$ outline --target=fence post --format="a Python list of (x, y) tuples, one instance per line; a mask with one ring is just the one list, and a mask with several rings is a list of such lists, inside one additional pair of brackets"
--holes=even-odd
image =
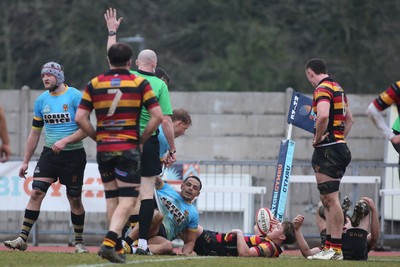
[[(30, 96), (30, 90), (29, 86), (25, 85), (21, 88), (20, 95), (21, 104), (20, 107), (20, 129), (19, 143), (21, 144), (25, 144), (28, 136), (29, 128), (29, 118)], [(20, 145), (19, 157), (23, 157), (24, 155), (25, 146), (24, 145)]]

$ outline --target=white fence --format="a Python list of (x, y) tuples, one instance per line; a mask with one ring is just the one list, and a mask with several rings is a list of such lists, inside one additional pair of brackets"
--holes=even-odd
[[(352, 189), (352, 202), (355, 203), (360, 199), (359, 188), (357, 187), (361, 184), (367, 184), (374, 185), (375, 189), (374, 200), (375, 203), (379, 203), (379, 190), (381, 182), (381, 176), (344, 176), (341, 180), (341, 184), (352, 184), (353, 188)], [(306, 184), (304, 183), (316, 184), (316, 179), (314, 175), (290, 175), (290, 181), (289, 186), (292, 187), (297, 183)], [(289, 217), (293, 217), (290, 214)], [(287, 201), (290, 203), (290, 200)]]
[[(252, 228), (254, 224), (254, 211), (262, 206), (267, 190), (266, 186), (252, 186), (252, 178), (250, 174), (234, 174), (228, 175), (211, 173), (210, 175), (206, 173), (201, 175), (203, 186), (201, 193), (195, 203), (199, 212), (200, 216), (205, 219), (201, 221), (201, 225), (207, 229), (216, 229), (216, 226), (220, 227), (219, 231), (228, 231), (233, 228), (241, 228), (246, 232), (253, 232)], [(0, 211), (24, 211), (29, 200), (31, 190), (32, 174), (37, 162), (32, 160), (29, 165), (27, 179), (22, 179), (17, 175), (21, 162), (9, 162), (0, 165)], [(106, 209), (103, 187), (96, 163), (89, 163), (86, 165), (82, 198), (86, 213), (104, 213)], [(57, 182), (50, 187), (45, 199), (42, 204), (41, 211), (56, 212), (68, 212), (70, 208), (66, 196), (65, 187)], [(255, 207), (254, 200), (254, 195), (259, 195), (261, 200), (259, 206)], [(235, 222), (225, 220), (230, 216), (235, 216)], [(67, 230), (71, 233), (71, 228)]]
[[(269, 207), (271, 203), (271, 194), (266, 189), (272, 186), (275, 173), (276, 162), (206, 162), (195, 162), (199, 167), (200, 175), (204, 184), (204, 188), (196, 203), (200, 216), (200, 224), (211, 230), (222, 231), (227, 231), (233, 228), (241, 228), (250, 233), (254, 220), (254, 212), (262, 206)], [(388, 168), (396, 169), (398, 164), (368, 163), (352, 163), (348, 168), (340, 189), (342, 197), (349, 196), (353, 201), (364, 195), (375, 199), (380, 213), (382, 232), (382, 245), (385, 240), (399, 239), (398, 228), (398, 222), (395, 215), (398, 210), (392, 200), (400, 195), (387, 195), (392, 191), (385, 187), (385, 182)], [(25, 181), (17, 176), (21, 162), (9, 162), (0, 165), (0, 236), (6, 239), (19, 233), (23, 217), (23, 213), (29, 198), (32, 179), (30, 178), (36, 163), (32, 161), (28, 170), (28, 177)], [(299, 213), (305, 215), (306, 219), (303, 225), (303, 232), (306, 238), (316, 238), (318, 234), (314, 215), (319, 198), (312, 169), (308, 163), (294, 162), (292, 172), (286, 209), (285, 220), (290, 220)], [(39, 242), (65, 242), (65, 235), (70, 235), (72, 231), (69, 222), (69, 205), (66, 199), (65, 188), (56, 183), (49, 190), (43, 205), (36, 227)], [(86, 168), (83, 200), (87, 213), (84, 232), (87, 237), (100, 239), (106, 230), (105, 207), (104, 193), (102, 189), (101, 182), (96, 163), (88, 163)], [(398, 175), (392, 175), (392, 184), (398, 180)], [(379, 196), (379, 189), (385, 189), (390, 191), (382, 191)]]

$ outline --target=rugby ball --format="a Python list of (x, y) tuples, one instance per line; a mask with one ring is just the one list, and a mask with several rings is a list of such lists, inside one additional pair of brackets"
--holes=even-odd
[(257, 227), (262, 234), (265, 235), (270, 231), (272, 227), (271, 220), (273, 219), (273, 215), (271, 211), (267, 208), (262, 208), (257, 211), (256, 216), (255, 218)]

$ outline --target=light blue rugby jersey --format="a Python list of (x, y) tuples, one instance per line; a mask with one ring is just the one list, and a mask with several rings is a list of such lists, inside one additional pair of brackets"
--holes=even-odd
[[(55, 142), (76, 132), (79, 128), (75, 121), (75, 115), (82, 96), (82, 93), (76, 88), (67, 86), (66, 90), (59, 94), (53, 95), (47, 90), (37, 98), (34, 104), (34, 120), (44, 122), (45, 130), (45, 146), (51, 148)], [(84, 147), (82, 141), (79, 142), (71, 144), (67, 144), (63, 150), (72, 150)]]
[(159, 131), (158, 138), (160, 146), (160, 158), (161, 160), (169, 149), (170, 147), (168, 143), (164, 133), (163, 132), (161, 124), (159, 127)]
[(156, 189), (157, 199), (159, 206), (160, 212), (164, 215), (163, 224), (165, 228), (168, 240), (172, 241), (177, 237), (180, 232), (187, 230), (191, 230), (195, 231), (198, 226), (199, 216), (197, 210), (194, 205), (185, 201), (173, 188), (167, 183), (163, 183), (163, 185), (160, 189)]

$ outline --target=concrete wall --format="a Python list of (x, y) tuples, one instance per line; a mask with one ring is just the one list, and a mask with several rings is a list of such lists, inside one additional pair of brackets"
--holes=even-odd
[[(174, 108), (185, 108), (191, 113), (193, 124), (185, 136), (179, 138), (176, 142), (179, 160), (237, 160), (270, 161), (277, 160), (281, 140), (286, 139), (287, 131), (286, 119), (292, 91), (288, 90), (280, 93), (242, 92), (171, 92), (172, 103)], [(382, 136), (365, 114), (366, 108), (377, 95), (349, 95), (348, 99), (354, 116), (355, 123), (347, 141), (352, 151), (353, 161), (383, 161), (386, 143)], [(44, 91), (24, 89), (18, 90), (0, 90), (0, 104), (5, 108), (10, 136), (15, 160), (23, 157), (27, 137), (31, 127), (33, 103), (35, 98)], [(293, 185), (290, 190), (292, 198), (289, 206), (291, 217), (298, 213), (307, 215), (307, 221), (303, 227), (306, 234), (312, 233), (317, 234), (314, 219), (314, 206), (318, 201), (318, 193), (315, 185)], [(273, 183), (275, 166), (271, 163), (269, 167), (239, 168), (226, 169), (222, 165), (201, 167), (202, 172), (228, 173), (232, 172), (236, 173), (244, 171), (253, 175), (254, 184), (270, 187)], [(312, 135), (306, 131), (293, 127), (292, 139), (296, 142), (294, 161), (310, 161), (313, 150), (311, 145)], [(12, 238), (18, 233), (22, 218), (21, 212), (13, 211), (4, 211), (0, 214), (4, 221), (0, 220), (0, 234), (7, 234), (2, 240)], [(69, 213), (42, 212), (38, 224), (40, 229), (67, 230)], [(105, 231), (105, 214), (87, 214), (85, 234), (88, 230)], [(85, 140), (85, 146), (89, 159), (95, 160), (95, 143), (91, 140)], [(372, 186), (361, 186), (356, 193), (360, 195), (373, 196)], [(360, 171), (362, 175), (379, 175), (383, 172), (381, 168), (372, 168)], [(89, 243), (98, 244), (103, 235), (94, 235), (84, 239)], [(353, 189), (344, 185), (340, 188), (343, 195), (354, 196)], [(312, 169), (308, 167), (301, 170), (298, 168), (294, 170), (295, 174), (312, 174)], [(53, 237), (45, 237), (46, 242), (65, 242), (65, 236), (58, 240)], [(34, 158), (38, 158), (43, 141), (37, 149)], [(270, 188), (266, 198), (266, 205), (269, 205)], [(349, 168), (348, 175), (353, 174)]]
[[(187, 132), (186, 136), (180, 138), (176, 141), (178, 160), (275, 160), (278, 154), (280, 141), (286, 138), (287, 130), (286, 119), (292, 91), (289, 89), (283, 92), (171, 92), (172, 103), (174, 108), (186, 108), (192, 116), (193, 125)], [(377, 95), (348, 95), (349, 101), (353, 114), (355, 123), (347, 141), (352, 151), (354, 161), (382, 161), (384, 156), (385, 144), (383, 137), (365, 114), (366, 108)], [(21, 158), (24, 152), (26, 140), (30, 130), (32, 117), (33, 104), (36, 97), (44, 91), (40, 90), (31, 90), (26, 87), (19, 90), (0, 90), (0, 104), (5, 108), (14, 157)], [(296, 143), (294, 160), (310, 160), (313, 150), (311, 144), (312, 137), (309, 133), (294, 126), (292, 138)], [(95, 143), (88, 139), (85, 143), (89, 159), (95, 159)], [(38, 156), (41, 151), (42, 142), (34, 155)]]

